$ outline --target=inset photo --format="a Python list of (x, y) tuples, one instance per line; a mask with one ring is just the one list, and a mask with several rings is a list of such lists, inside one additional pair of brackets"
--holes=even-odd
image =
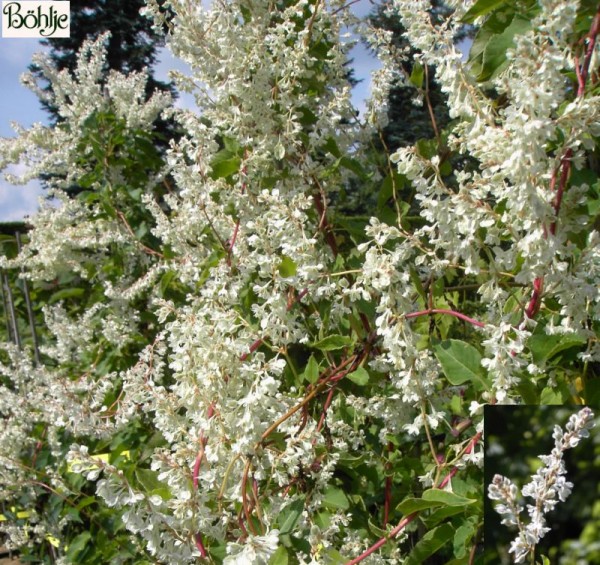
[(489, 405), (485, 407), (485, 455), (484, 532), (485, 542), (484, 563), (504, 565), (519, 563), (530, 565), (600, 565), (600, 410), (585, 406)]

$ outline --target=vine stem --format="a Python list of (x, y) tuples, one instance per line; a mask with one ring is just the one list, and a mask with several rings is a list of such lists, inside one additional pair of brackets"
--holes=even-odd
[[(482, 436), (481, 432), (478, 432), (470, 441), (463, 453), (463, 455), (470, 454)], [(457, 466), (453, 466), (451, 470), (438, 486), (439, 489), (443, 489), (450, 481), (456, 474), (459, 470)]]
[[(401, 520), (398, 525), (394, 528), (385, 536), (381, 538), (360, 555), (350, 561), (346, 562), (345, 565), (356, 565), (383, 546), (386, 542), (398, 535), (402, 530), (420, 514), (420, 511), (416, 511)], [(482, 436), (481, 432), (478, 432), (470, 441), (464, 451), (464, 454), (469, 454)], [(442, 489), (457, 472), (459, 468), (455, 466), (447, 476), (443, 480), (437, 488)]]
[[(236, 222), (232, 236), (228, 243), (227, 250), (227, 263), (230, 268), (231, 266), (233, 251), (234, 247), (239, 233), (240, 223), (239, 217)], [(241, 195), (244, 195), (247, 187), (247, 182), (244, 180), (241, 187)], [(245, 165), (241, 168), (241, 173), (245, 178), (247, 174), (247, 166)], [(248, 157), (248, 150), (244, 150), (244, 158), (247, 159)]]
[(355, 565), (363, 560), (376, 551), (388, 541), (394, 537), (418, 516), (419, 512), (417, 511), (410, 514), (401, 520), (400, 523), (385, 536), (380, 539), (359, 556), (348, 562), (344, 565)]
[(454, 316), (475, 326), (483, 328), (485, 324), (477, 320), (459, 312), (453, 310), (447, 309), (436, 309), (433, 308), (425, 310), (411, 313), (405, 315), (405, 319), (415, 318), (421, 316), (429, 315), (434, 314), (444, 314)]
[[(239, 361), (244, 361), (261, 346), (264, 342), (265, 337), (260, 337), (253, 342), (249, 347), (249, 351), (239, 356)], [(299, 293), (295, 299), (290, 301), (287, 306), (286, 311), (290, 311), (293, 306), (297, 303), (301, 301), (308, 293), (308, 288), (305, 288)]]
[[(196, 457), (192, 474), (192, 481), (194, 490), (198, 490), (198, 480), (201, 464), (204, 457), (205, 449), (208, 439), (204, 435), (204, 431), (201, 431), (199, 438), (200, 448)], [(202, 558), (206, 558), (208, 555), (205, 547), (203, 543), (202, 535), (200, 532), (196, 532), (194, 536), (195, 544)], [(207, 419), (211, 419), (214, 415), (215, 411), (214, 403), (211, 403), (207, 410)]]

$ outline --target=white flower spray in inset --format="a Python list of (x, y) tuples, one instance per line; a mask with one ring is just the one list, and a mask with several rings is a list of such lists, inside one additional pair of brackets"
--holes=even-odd
[(531, 477), (531, 481), (522, 488), (521, 494), (535, 499), (533, 504), (526, 504), (530, 520), (526, 525), (520, 515), (524, 507), (519, 502), (518, 487), (507, 478), (496, 474), (488, 488), (488, 498), (499, 502), (494, 509), (503, 517), (502, 524), (510, 526), (517, 526), (519, 531), (509, 550), (515, 563), (522, 563), (529, 554), (532, 563), (534, 563), (536, 545), (550, 529), (546, 524), (544, 515), (554, 509), (558, 501), (565, 501), (574, 485), (566, 480), (566, 470), (562, 455), (567, 449), (577, 446), (581, 439), (589, 436), (589, 431), (594, 425), (594, 414), (590, 408), (585, 407), (576, 414), (572, 415), (566, 425), (566, 432), (559, 425), (555, 426), (553, 434), (555, 445), (550, 454), (539, 456), (544, 465)]

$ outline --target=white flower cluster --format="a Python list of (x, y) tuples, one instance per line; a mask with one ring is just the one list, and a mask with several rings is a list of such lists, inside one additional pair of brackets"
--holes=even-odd
[(527, 504), (529, 520), (525, 525), (520, 515), (523, 509), (517, 486), (507, 478), (496, 474), (488, 488), (488, 498), (500, 503), (495, 505), (495, 510), (503, 517), (502, 524), (518, 527), (519, 533), (510, 548), (515, 563), (522, 563), (528, 555), (535, 551), (535, 547), (540, 540), (550, 529), (546, 524), (545, 514), (553, 510), (558, 502), (566, 500), (574, 485), (565, 478), (566, 470), (563, 458), (564, 451), (577, 446), (581, 439), (589, 436), (589, 430), (595, 425), (593, 411), (586, 407), (570, 417), (565, 430), (556, 424), (553, 434), (555, 445), (550, 454), (539, 456), (543, 464), (521, 490), (521, 494), (534, 500), (534, 504)]
[[(366, 184), (381, 175), (356, 142), (372, 138), (385, 123), (385, 98), (398, 74), (398, 56), (387, 33), (366, 30), (384, 60), (367, 118), (360, 124), (350, 100), (346, 45), (340, 39), (347, 25), (356, 23), (342, 0), (256, 1), (234, 0), (209, 3), (148, 0), (147, 14), (170, 29), (166, 44), (192, 68), (190, 77), (176, 76), (179, 87), (194, 93), (200, 112), (176, 110), (164, 93), (146, 100), (144, 75), (104, 74), (103, 38), (84, 44), (74, 76), (39, 61), (51, 84), (62, 121), (53, 129), (37, 125), (12, 140), (0, 139), (0, 169), (19, 161), (31, 166), (27, 178), (44, 174), (61, 206), (45, 205), (33, 220), (26, 245), (16, 259), (0, 258), (0, 266), (44, 286), (74, 281), (83, 305), (58, 294), (45, 309), (44, 365), (35, 367), (26, 353), (6, 344), (0, 350), (0, 497), (10, 503), (18, 496), (35, 508), (36, 492), (21, 461), (30, 461), (38, 443), (32, 436), (42, 427), (54, 460), (46, 469), (51, 489), (66, 492), (59, 472), (78, 472), (97, 485), (97, 493), (107, 506), (123, 512), (123, 521), (159, 563), (191, 563), (206, 552), (202, 539), (220, 545), (226, 563), (268, 562), (279, 545), (280, 517), (299, 500), (305, 505), (287, 534), (308, 539), (297, 557), (300, 563), (317, 562), (324, 550), (366, 551), (369, 541), (355, 529), (344, 499), (326, 520), (317, 520), (338, 465), (370, 444), (378, 450), (357, 455), (372, 465), (394, 437), (427, 435), (434, 453), (430, 430), (462, 433), (454, 419), (467, 389), (475, 406), (467, 421), (478, 433), (447, 446), (453, 472), (475, 470), (481, 463), (482, 403), (518, 401), (517, 383), (537, 371), (528, 343), (537, 321), (521, 316), (533, 283), (542, 277), (557, 309), (543, 331), (593, 337), (587, 317), (600, 315), (600, 247), (595, 229), (579, 247), (571, 243), (586, 188), (570, 187), (557, 221), (550, 181), (564, 150), (572, 150), (574, 166), (580, 164), (593, 136), (598, 135), (599, 97), (593, 94), (566, 104), (564, 81), (577, 59), (568, 41), (576, 12), (569, 2), (545, 1), (529, 32), (517, 36), (507, 68), (488, 84), (508, 101), (498, 107), (465, 66), (452, 41), (471, 2), (451, 2), (456, 12), (436, 28), (431, 24), (428, 1), (397, 0), (393, 5), (422, 64), (434, 68), (455, 122), (446, 142), (458, 161), (450, 183), (441, 155), (427, 157), (418, 147), (402, 149), (385, 160), (414, 191), (415, 218), (405, 219), (396, 200), (397, 222), (371, 218), (358, 250), (331, 224), (337, 196), (359, 169)], [(96, 159), (102, 128), (92, 121), (105, 114), (116, 118), (123, 139), (134, 141), (140, 130), (151, 132), (158, 115), (173, 117), (184, 132), (165, 151), (163, 167), (136, 189), (136, 210), (145, 220), (131, 226), (119, 191), (130, 191), (124, 159)], [(481, 381), (450, 386), (433, 349), (433, 314), (470, 320), (477, 345), (468, 352), (481, 366), (466, 368)], [(155, 433), (138, 470), (154, 488), (89, 454), (89, 446), (123, 433), (141, 421)], [(438, 287), (452, 276), (476, 281), (478, 295), (470, 303), (477, 320), (455, 310), (459, 294)], [(337, 394), (352, 370), (372, 380)], [(86, 179), (87, 199), (71, 198), (64, 190)], [(420, 478), (432, 485), (443, 465), (435, 461)], [(554, 481), (556, 496), (565, 496), (568, 484)], [(597, 359), (600, 349), (591, 344), (585, 360)], [(512, 486), (501, 483), (497, 491), (512, 496)], [(39, 532), (59, 527), (45, 522)], [(373, 563), (389, 557), (374, 552)], [(557, 127), (567, 133), (559, 143)]]

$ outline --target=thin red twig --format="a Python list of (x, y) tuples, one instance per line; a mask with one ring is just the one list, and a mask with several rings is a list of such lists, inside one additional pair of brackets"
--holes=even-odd
[(414, 512), (401, 520), (399, 524), (385, 536), (381, 538), (364, 552), (362, 554), (348, 562), (344, 565), (355, 565), (376, 551), (388, 541), (396, 536), (403, 529), (419, 515), (419, 512)]
[[(198, 480), (201, 464), (204, 457), (205, 449), (208, 439), (204, 437), (204, 431), (201, 431), (199, 438), (200, 448), (196, 457), (192, 474), (192, 479), (194, 490), (198, 490)], [(194, 536), (195, 544), (202, 558), (206, 558), (208, 555), (205, 547), (203, 543), (202, 534), (198, 531)], [(211, 419), (215, 413), (214, 403), (211, 403), (207, 410), (207, 419)]]
[[(264, 338), (262, 337), (255, 340), (249, 347), (249, 351), (239, 356), (239, 360), (244, 361), (261, 346), (264, 342)], [(306, 288), (301, 291), (293, 301), (289, 301), (287, 306), (286, 311), (288, 311), (297, 303), (308, 293), (308, 289)]]
[(404, 317), (408, 319), (426, 315), (437, 314), (445, 314), (450, 315), (456, 317), (473, 325), (481, 328), (485, 327), (485, 324), (466, 315), (456, 311), (448, 309), (429, 309), (421, 311), (407, 314)]

